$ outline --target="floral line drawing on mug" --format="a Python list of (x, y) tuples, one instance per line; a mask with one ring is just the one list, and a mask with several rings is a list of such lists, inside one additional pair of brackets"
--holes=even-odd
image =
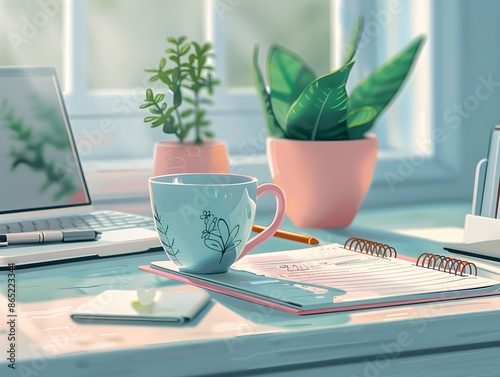
[(235, 240), (236, 237), (239, 231), (239, 225), (236, 225), (230, 232), (227, 222), (222, 218), (218, 218), (209, 211), (204, 210), (202, 215), (200, 215), (200, 219), (204, 220), (205, 228), (202, 232), (201, 238), (203, 239), (206, 246), (210, 249), (220, 252), (221, 256), (219, 263), (220, 264), (226, 252), (237, 246), (241, 243), (241, 240)]
[(179, 249), (174, 247), (175, 237), (170, 241), (167, 233), (168, 231), (168, 224), (165, 228), (161, 220), (161, 217), (158, 212), (156, 205), (154, 207), (155, 212), (154, 216), (156, 223), (156, 228), (160, 236), (160, 241), (164, 246), (165, 250), (175, 263), (177, 263), (182, 266), (182, 264), (176, 255), (179, 253)]

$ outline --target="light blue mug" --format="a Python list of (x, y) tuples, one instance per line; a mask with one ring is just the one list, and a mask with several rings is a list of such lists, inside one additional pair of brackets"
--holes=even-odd
[[(180, 271), (195, 273), (224, 273), (237, 260), (241, 258), (252, 249), (271, 237), (279, 228), (285, 215), (285, 201), (283, 193), (278, 186), (268, 183), (259, 186), (256, 178), (248, 176), (229, 174), (174, 174), (149, 178), (151, 205), (157, 231), (164, 249), (168, 256), (178, 267)], [(275, 218), (266, 229), (248, 241), (254, 222), (257, 198), (264, 193), (272, 193), (276, 198), (277, 202)]]

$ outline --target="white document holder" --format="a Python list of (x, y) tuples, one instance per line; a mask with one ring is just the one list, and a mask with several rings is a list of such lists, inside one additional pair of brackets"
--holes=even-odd
[(467, 214), (465, 219), (464, 232), (464, 238), (463, 242), (467, 244), (487, 241), (498, 240), (500, 245), (500, 219), (490, 217), (480, 216), (481, 210), (481, 203), (483, 199), (484, 186), (486, 178), (486, 168), (488, 163), (488, 159), (483, 159), (478, 162), (475, 175), (473, 199), (472, 204), (472, 214)]
[(472, 214), (467, 214), (465, 219), (463, 244), (449, 245), (445, 247), (446, 250), (467, 255), (496, 261), (500, 261), (500, 219), (484, 216), (480, 216), (481, 210), (481, 203), (483, 198), (483, 194), (487, 161), (483, 159), (478, 164), (476, 171), (474, 187), (474, 192), (472, 204)]
[(500, 249), (500, 220), (498, 219), (469, 214), (467, 214), (465, 219), (464, 238), (464, 243), (474, 243), (486, 241), (498, 240)]

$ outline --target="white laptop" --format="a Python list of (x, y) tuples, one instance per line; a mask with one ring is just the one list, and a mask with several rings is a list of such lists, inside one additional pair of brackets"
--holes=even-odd
[(101, 257), (146, 251), (159, 248), (160, 244), (151, 218), (110, 211), (94, 212), (76, 149), (63, 99), (54, 68), (23, 68), (0, 68), (0, 235), (18, 233), (56, 229), (94, 229), (102, 233), (97, 240), (81, 242), (59, 242), (30, 245), (12, 245), (0, 247), (0, 268), (4, 268), (13, 262), (16, 266), (41, 264), (80, 258)]

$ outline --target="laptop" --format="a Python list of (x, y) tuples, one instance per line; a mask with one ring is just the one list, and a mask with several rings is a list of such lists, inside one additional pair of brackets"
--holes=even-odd
[(12, 245), (0, 247), (0, 268), (8, 267), (12, 263), (18, 266), (29, 266), (85, 258), (113, 256), (159, 249), (161, 245), (154, 228), (153, 218), (112, 211), (94, 211), (76, 148), (55, 69), (51, 67), (0, 68), (0, 235), (16, 233), (51, 230), (93, 229), (101, 233), (96, 240), (80, 242), (58, 242), (23, 245)]

